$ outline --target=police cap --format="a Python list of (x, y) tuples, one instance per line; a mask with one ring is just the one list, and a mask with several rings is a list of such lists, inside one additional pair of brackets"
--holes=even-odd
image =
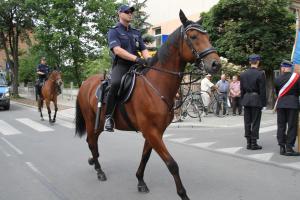
[(253, 54), (249, 56), (249, 61), (255, 61), (253, 62), (257, 61), (260, 61), (261, 60), (261, 56), (256, 54)]
[(125, 4), (124, 4), (120, 6), (118, 10), (118, 12), (123, 12), (123, 13), (127, 11), (129, 11), (134, 12), (135, 10), (135, 8), (133, 7), (131, 7)]
[(287, 60), (284, 60), (282, 61), (280, 66), (283, 67), (292, 67), (293, 65), (293, 63)]

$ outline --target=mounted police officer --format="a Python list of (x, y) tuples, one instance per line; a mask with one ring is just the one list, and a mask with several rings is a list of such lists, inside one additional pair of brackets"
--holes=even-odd
[(46, 58), (44, 57), (43, 56), (40, 60), (40, 64), (37, 66), (36, 71), (36, 72), (38, 76), (38, 78), (36, 86), (37, 91), (37, 95), (41, 96), (41, 89), (44, 83), (47, 78), (50, 71), (49, 67), (46, 63)]
[[(147, 64), (146, 60), (150, 57), (149, 53), (142, 39), (140, 31), (136, 30), (129, 25), (133, 18), (134, 7), (131, 7), (127, 5), (121, 5), (118, 10), (119, 21), (114, 27), (109, 30), (108, 35), (108, 39), (109, 47), (113, 54), (114, 59), (112, 68), (111, 77), (111, 81), (112, 85), (108, 94), (108, 98), (106, 108), (105, 126), (104, 124), (104, 129), (111, 132), (114, 131), (114, 124), (113, 115), (114, 111), (117, 101), (117, 93), (120, 86), (122, 76), (129, 70), (132, 65), (136, 64), (145, 65)], [(139, 58), (138, 51), (140, 51), (143, 57), (144, 58)]]
[(259, 55), (254, 54), (249, 56), (249, 62), (251, 66), (249, 69), (242, 73), (240, 77), (241, 97), (241, 103), (244, 107), (244, 118), (245, 136), (247, 140), (247, 149), (254, 150), (259, 150), (263, 148), (257, 144), (257, 140), (259, 137), (259, 132), (261, 117), (261, 112), (262, 108), (266, 106), (266, 79), (264, 71), (258, 69), (261, 59)]
[[(292, 73), (292, 68), (293, 64), (287, 60), (283, 60), (281, 64), (281, 70), (282, 74), (278, 76), (275, 80), (275, 87), (276, 93), (278, 97), (275, 105), (275, 109), (277, 109), (277, 127), (278, 125), (277, 133), (277, 137), (278, 143), (280, 147), (280, 154), (288, 156), (299, 156), (300, 154), (294, 151), (293, 148), (296, 140), (298, 124), (299, 99), (300, 89), (300, 82), (299, 75), (295, 73)], [(285, 133), (287, 128), (287, 134)]]

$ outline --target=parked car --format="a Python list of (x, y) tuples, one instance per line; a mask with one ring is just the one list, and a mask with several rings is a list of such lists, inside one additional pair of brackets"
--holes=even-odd
[(0, 107), (2, 107), (6, 110), (9, 110), (10, 108), (10, 90), (4, 74), (0, 73)]

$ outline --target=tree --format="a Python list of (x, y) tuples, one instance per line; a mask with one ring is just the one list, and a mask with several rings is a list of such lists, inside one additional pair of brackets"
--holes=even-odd
[(201, 13), (202, 24), (209, 32), (213, 44), (218, 50), (219, 54), (227, 58), (232, 62), (238, 65), (248, 65), (248, 60), (247, 59), (248, 55), (254, 53), (259, 54), (263, 57), (262, 66), (266, 73), (267, 77), (268, 98), (272, 105), (274, 99), (272, 90), (273, 84), (273, 70), (277, 69), (282, 59), (286, 59), (290, 58), (294, 41), (294, 31), (295, 17), (292, 12), (290, 12), (288, 8), (290, 1), (288, 0), (262, 0), (258, 1), (248, 0), (220, 0), (218, 4), (213, 7), (208, 13)]
[(21, 40), (25, 41), (30, 42), (28, 35), (28, 33), (32, 30), (33, 26), (33, 22), (32, 20), (35, 15), (35, 13), (32, 7), (32, 1), (28, 0), (0, 0), (0, 41), (1, 45), (5, 52), (6, 57), (6, 61), (8, 62), (10, 67), (12, 71), (12, 77), (13, 95), (18, 96), (18, 88), (19, 66), (19, 53), (20, 55), (19, 46), (19, 41)]
[(106, 36), (109, 28), (115, 23), (116, 17), (116, 5), (115, 0), (59, 0), (40, 0), (40, 5), (41, 7), (39, 19), (36, 30), (36, 35), (40, 48), (50, 57), (55, 61), (57, 66), (65, 66), (72, 70), (78, 86), (80, 85), (83, 78), (81, 74), (84, 67), (83, 65), (90, 57), (94, 58), (103, 50), (102, 46), (107, 45)]
[(149, 15), (144, 11), (142, 10), (146, 7), (146, 2), (149, 0), (145, 0), (141, 2), (138, 1), (140, 0), (131, 0), (131, 3), (134, 7), (135, 8), (133, 21), (132, 22), (132, 26), (136, 28), (141, 31), (143, 39), (145, 43), (151, 43), (154, 41), (154, 37), (149, 34), (148, 35), (148, 30), (150, 29), (152, 25), (145, 21), (148, 19)]

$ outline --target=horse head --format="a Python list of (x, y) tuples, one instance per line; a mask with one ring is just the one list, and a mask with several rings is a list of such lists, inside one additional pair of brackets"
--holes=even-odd
[(54, 82), (56, 82), (54, 83), (58, 86), (61, 86), (63, 83), (61, 75), (61, 72), (56, 70), (54, 70), (54, 72), (53, 70), (49, 76), (48, 80), (50, 80)]
[(180, 10), (179, 16), (182, 23), (181, 34), (183, 35), (182, 56), (187, 62), (195, 63), (196, 67), (200, 68), (201, 70), (203, 66), (205, 70), (210, 73), (216, 73), (221, 67), (221, 62), (220, 58), (217, 53), (216, 49), (212, 47), (206, 30), (198, 23), (188, 20), (182, 10)]

